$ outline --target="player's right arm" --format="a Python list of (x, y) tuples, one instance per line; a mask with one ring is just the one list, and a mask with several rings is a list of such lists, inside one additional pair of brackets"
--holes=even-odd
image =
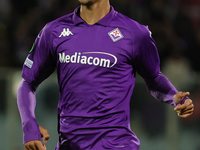
[(23, 78), (18, 88), (17, 99), (18, 108), (19, 110), (22, 123), (23, 135), (23, 140), (24, 146), (26, 150), (30, 150), (35, 149), (44, 150), (45, 148), (42, 144), (41, 139), (41, 135), (45, 136), (44, 140), (49, 138), (46, 133), (46, 129), (39, 127), (36, 121), (35, 115), (36, 97), (35, 95), (38, 85), (44, 80), (51, 74), (52, 74), (55, 68), (56, 62), (56, 57), (54, 54), (53, 49), (51, 45), (52, 41), (51, 34), (51, 29), (49, 25), (47, 24), (42, 30), (39, 35), (36, 39), (34, 45), (26, 59), (23, 67), (22, 74), (22, 78)]
[[(37, 150), (46, 150), (46, 146), (42, 144), (43, 143), (39, 140), (33, 140), (31, 141), (30, 141), (24, 144), (24, 146), (25, 150), (27, 150), (31, 149), (32, 150), (32, 149)], [(46, 143), (47, 143), (47, 142), (50, 137), (47, 130), (40, 126), (39, 125), (40, 132), (43, 138), (43, 142)]]
[[(35, 92), (27, 81), (23, 79), (20, 84), (18, 88), (17, 99), (18, 108), (20, 113), (22, 123), (22, 127), (24, 135), (24, 146), (26, 150), (33, 148), (35, 144), (39, 142), (37, 142), (35, 143), (34, 141), (40, 141), (41, 137), (38, 124), (37, 123), (35, 117), (35, 111), (36, 101)], [(41, 143), (39, 143), (37, 147), (40, 147), (38, 146), (43, 144)], [(32, 141), (34, 142), (29, 142)]]
[(40, 139), (43, 137), (43, 141), (45, 144), (50, 137), (47, 130), (37, 124), (35, 117), (34, 110), (35, 112), (36, 101), (35, 90), (36, 88), (31, 87), (31, 86), (27, 81), (23, 79), (20, 84), (18, 90), (17, 98), (17, 102), (21, 118), (24, 135), (24, 148), (27, 150), (31, 149), (40, 150), (44, 150), (46, 149), (45, 145), (43, 145)]

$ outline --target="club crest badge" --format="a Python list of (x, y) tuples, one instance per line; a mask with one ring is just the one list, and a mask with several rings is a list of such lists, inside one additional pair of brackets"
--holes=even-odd
[(108, 33), (108, 34), (113, 41), (114, 42), (115, 42), (123, 38), (124, 37), (118, 28), (117, 28), (113, 30)]

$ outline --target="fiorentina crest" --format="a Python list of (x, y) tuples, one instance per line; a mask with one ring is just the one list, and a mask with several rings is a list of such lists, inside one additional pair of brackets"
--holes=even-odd
[(108, 33), (108, 34), (111, 38), (113, 41), (114, 42), (115, 42), (123, 38), (124, 37), (118, 28), (117, 28), (113, 30)]

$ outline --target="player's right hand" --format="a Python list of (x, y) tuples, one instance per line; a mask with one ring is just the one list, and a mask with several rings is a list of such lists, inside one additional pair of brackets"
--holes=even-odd
[[(30, 141), (24, 144), (24, 146), (25, 150), (46, 150), (46, 146), (43, 144), (42, 143), (42, 142), (37, 140), (32, 140), (34, 141)], [(50, 137), (47, 130), (44, 128), (40, 126), (39, 125), (40, 134), (41, 132), (41, 137), (43, 137), (43, 142), (43, 143), (47, 143), (47, 142)]]
[(43, 142), (36, 140), (32, 140), (34, 141), (30, 141), (24, 144), (24, 146), (25, 150), (46, 150), (46, 146), (41, 143)]
[(39, 126), (40, 134), (41, 132), (41, 137), (43, 137), (43, 143), (47, 143), (48, 139), (50, 138), (50, 136), (47, 130), (41, 126)]

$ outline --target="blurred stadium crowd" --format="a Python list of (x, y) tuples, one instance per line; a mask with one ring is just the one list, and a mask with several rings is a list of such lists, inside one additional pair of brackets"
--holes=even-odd
[[(159, 52), (161, 60), (161, 68), (163, 67), (166, 61), (170, 58), (181, 60), (184, 56), (184, 59), (194, 71), (200, 71), (200, 67), (198, 65), (200, 62), (199, 55), (198, 57), (200, 46), (200, 0), (111, 0), (111, 4), (115, 7), (116, 10), (126, 15), (142, 24), (148, 25), (153, 34), (152, 35), (156, 42)], [(78, 4), (77, 0), (11, 0), (1, 0), (0, 3), (0, 66), (7, 67), (21, 67), (37, 35), (44, 25), (48, 22), (73, 11)]]

